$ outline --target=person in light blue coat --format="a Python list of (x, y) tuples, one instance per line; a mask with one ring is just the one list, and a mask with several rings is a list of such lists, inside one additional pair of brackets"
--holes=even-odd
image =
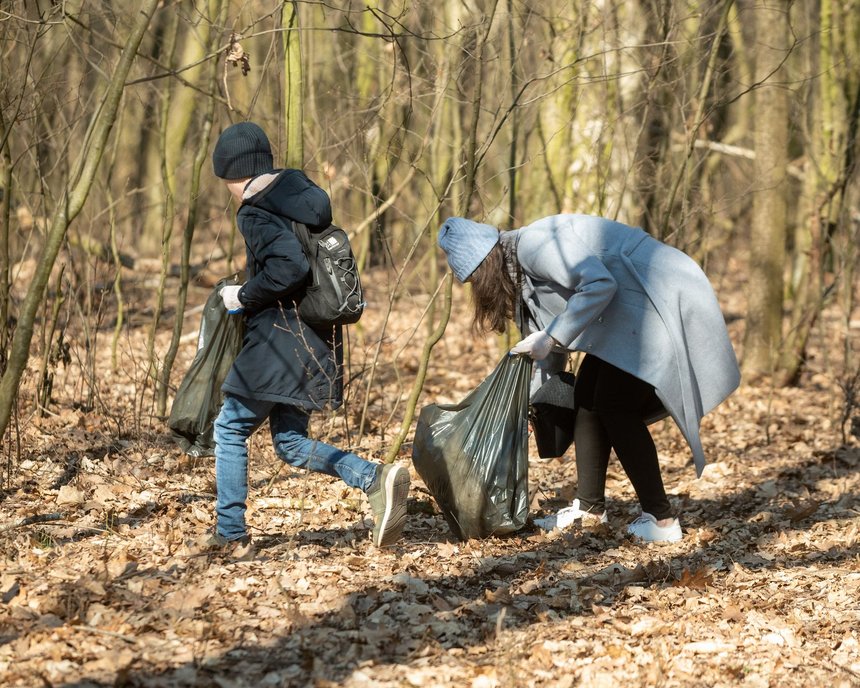
[(474, 330), (503, 332), (509, 320), (521, 312), (518, 324), (524, 337), (510, 352), (534, 358), (542, 380), (564, 368), (570, 351), (586, 353), (576, 377), (575, 398), (577, 409), (574, 438), (578, 479), (576, 500), (556, 515), (539, 523), (545, 527), (564, 527), (579, 519), (606, 522), (605, 482), (610, 450), (614, 449), (637, 494), (643, 512), (627, 529), (634, 536), (647, 541), (677, 541), (683, 534), (664, 489), (655, 446), (646, 424), (646, 412), (659, 401), (687, 439), (698, 476), (706, 463), (699, 432), (701, 418), (728, 397), (740, 383), (739, 367), (714, 290), (702, 270), (689, 256), (634, 227), (600, 217), (572, 214), (549, 216), (520, 229), (500, 232), (497, 228), (462, 218), (449, 218), (440, 228), (438, 241), (458, 282), (471, 282), (475, 311)]

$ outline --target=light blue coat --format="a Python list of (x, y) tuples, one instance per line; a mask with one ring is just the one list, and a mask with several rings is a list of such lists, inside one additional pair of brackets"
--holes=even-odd
[[(653, 238), (640, 229), (598, 217), (568, 214), (548, 217), (520, 229), (501, 233), (501, 243), (514, 247), (523, 273), (522, 294), (532, 320), (525, 329), (543, 329), (568, 350), (587, 352), (651, 384), (690, 445), (698, 476), (706, 463), (699, 433), (700, 419), (736, 389), (740, 380), (739, 367), (714, 290), (700, 267), (688, 255)], [(555, 355), (549, 365), (558, 369), (564, 365), (565, 355)]]

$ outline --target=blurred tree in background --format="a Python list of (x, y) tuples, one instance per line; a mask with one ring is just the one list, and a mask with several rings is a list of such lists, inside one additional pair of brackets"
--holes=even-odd
[[(208, 156), (216, 134), (230, 123), (252, 118), (269, 132), (279, 162), (303, 167), (332, 197), (336, 221), (351, 231), (363, 267), (384, 273), (391, 300), (405, 293), (426, 303), (428, 343), (446, 316), (435, 311), (441, 277), (435, 230), (448, 214), (462, 214), (509, 229), (558, 212), (596, 213), (634, 224), (688, 252), (707, 268), (718, 290), (724, 280), (748, 280), (749, 312), (727, 314), (747, 318), (743, 352), (748, 377), (793, 383), (802, 370), (807, 345), (824, 305), (837, 301), (845, 318), (843, 376), (856, 368), (847, 332), (853, 307), (860, 212), (856, 165), (860, 111), (860, 0), (785, 2), (774, 0), (654, 0), (532, 3), (524, 0), (383, 0), (369, 3), (188, 1), (156, 2), (9, 0), (0, 9), (0, 434), (6, 431), (16, 408), (50, 405), (51, 369), (63, 355), (75, 356), (82, 366), (79, 405), (97, 407), (100, 376), (94, 351), (112, 346), (117, 368), (116, 342), (130, 327), (148, 330), (146, 360), (140, 362), (139, 414), (164, 416), (189, 284), (208, 285), (241, 265), (243, 251), (235, 233), (228, 194), (213, 176)], [(170, 347), (159, 346), (156, 333), (173, 328)]]

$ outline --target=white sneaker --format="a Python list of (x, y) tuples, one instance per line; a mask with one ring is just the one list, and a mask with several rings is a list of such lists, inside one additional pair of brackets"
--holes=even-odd
[(545, 518), (538, 519), (534, 519), (534, 524), (543, 530), (550, 531), (556, 528), (563, 529), (570, 527), (575, 521), (579, 520), (585, 526), (605, 524), (608, 522), (606, 511), (600, 514), (594, 513), (580, 509), (580, 503), (578, 498), (573, 500), (571, 505), (560, 510), (556, 513)]
[(673, 519), (671, 524), (667, 526), (659, 526), (655, 517), (649, 513), (643, 512), (640, 516), (627, 526), (627, 532), (636, 538), (646, 542), (676, 542), (681, 540), (683, 536), (678, 518)]

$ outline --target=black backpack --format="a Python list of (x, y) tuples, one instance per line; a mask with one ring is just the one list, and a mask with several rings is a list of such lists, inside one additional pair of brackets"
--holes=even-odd
[(351, 324), (357, 322), (363, 313), (365, 303), (356, 262), (347, 233), (341, 228), (334, 225), (312, 230), (302, 223), (291, 221), (292, 228), (303, 248), (310, 265), (310, 277), (304, 296), (298, 304), (298, 314), (303, 321), (312, 326), (327, 326)]

